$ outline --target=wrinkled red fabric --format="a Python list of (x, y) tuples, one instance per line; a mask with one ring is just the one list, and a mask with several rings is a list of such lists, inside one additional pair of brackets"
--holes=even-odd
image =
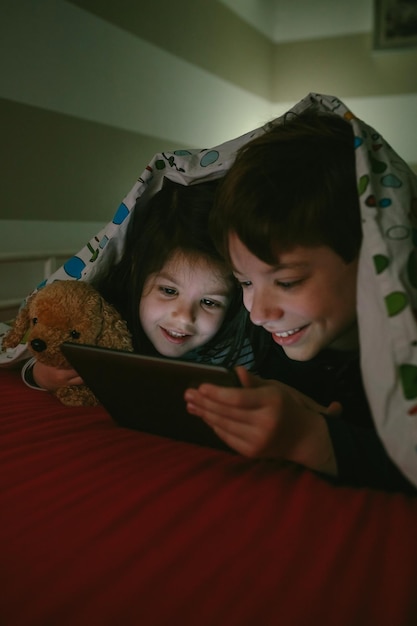
[(0, 370), (0, 623), (9, 626), (169, 626), (301, 626), (315, 624), (346, 626), (409, 626), (417, 624), (417, 498), (368, 490), (333, 486), (311, 472), (268, 461), (251, 461), (235, 455), (119, 428), (101, 407), (67, 408), (49, 394), (24, 387), (17, 371)]

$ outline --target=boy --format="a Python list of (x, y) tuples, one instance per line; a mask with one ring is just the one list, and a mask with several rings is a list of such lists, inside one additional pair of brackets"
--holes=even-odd
[(288, 118), (241, 148), (222, 185), (212, 222), (214, 235), (242, 288), (244, 304), (261, 342), (267, 341), (267, 350), (259, 365), (260, 379), (237, 367), (243, 389), (225, 389), (203, 384), (198, 390), (188, 389), (185, 396), (188, 411), (204, 419), (227, 444), (244, 456), (286, 459), (346, 483), (415, 493), (415, 489), (390, 460), (374, 428), (371, 414), (362, 384), (359, 363), (359, 342), (356, 315), (356, 291), (359, 253), (362, 236), (355, 168), (354, 141), (351, 126), (341, 118), (330, 114), (309, 112)]

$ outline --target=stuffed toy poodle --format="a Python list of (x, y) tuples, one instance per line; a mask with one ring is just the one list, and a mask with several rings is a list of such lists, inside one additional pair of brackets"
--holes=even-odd
[[(23, 342), (27, 342), (27, 348), (37, 361), (50, 366), (61, 368), (71, 367), (59, 348), (63, 342), (69, 342), (93, 345), (133, 352), (131, 337), (125, 322), (113, 306), (106, 302), (95, 288), (85, 281), (63, 280), (48, 284), (31, 295), (24, 306), (20, 309), (12, 327), (3, 340), (2, 349), (12, 348)], [(96, 397), (86, 385), (74, 385), (60, 388), (52, 393), (64, 404), (74, 406), (81, 405), (98, 405)]]

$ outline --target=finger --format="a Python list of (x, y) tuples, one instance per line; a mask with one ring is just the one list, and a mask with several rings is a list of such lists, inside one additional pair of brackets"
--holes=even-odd
[(326, 415), (334, 417), (338, 417), (342, 414), (343, 408), (342, 404), (341, 403), (337, 401), (333, 401), (329, 405), (324, 412)]
[(220, 413), (208, 411), (207, 408), (198, 415), (217, 435), (221, 439), (230, 447), (242, 454), (247, 455), (249, 447), (252, 445), (254, 437), (254, 429), (252, 424), (244, 420), (237, 419), (229, 414), (225, 416), (218, 414)]
[(240, 436), (236, 434), (230, 432), (220, 427), (212, 427), (213, 430), (220, 439), (227, 445), (232, 449), (243, 456), (250, 457), (254, 456), (251, 446), (247, 439)]
[(255, 458), (265, 456), (269, 446), (269, 437), (267, 432), (263, 429), (259, 429), (257, 425), (250, 421), (236, 421), (215, 415), (209, 416), (204, 420), (212, 429), (222, 441), (241, 455), (251, 458)]
[(241, 383), (243, 387), (258, 387), (265, 383), (258, 377), (249, 372), (246, 368), (242, 366), (237, 366), (235, 370)]
[(259, 409), (262, 405), (262, 401), (265, 390), (257, 388), (237, 388), (216, 386), (208, 384), (203, 384), (197, 389), (187, 389), (184, 395), (186, 402), (192, 405), (203, 407), (212, 412), (238, 419), (240, 413)]
[(69, 379), (68, 382), (69, 385), (80, 385), (84, 384), (84, 382), (82, 378), (77, 374), (75, 377)]
[(190, 388), (186, 390), (184, 395), (185, 401), (193, 404), (213, 408), (216, 404), (218, 409), (219, 409), (223, 406), (229, 407), (238, 406), (241, 396), (243, 390), (241, 388), (225, 387), (204, 383), (198, 389)]
[(71, 368), (66, 368), (60, 371), (65, 372), (66, 376), (69, 378), (73, 378), (80, 377), (80, 376), (76, 370)]
[(79, 374), (76, 370), (72, 369), (62, 369), (56, 370), (57, 382), (63, 385), (76, 385), (83, 384), (83, 381)]
[(187, 411), (204, 419), (209, 420), (214, 423), (216, 416), (222, 418), (235, 419), (235, 415), (239, 415), (240, 409), (236, 409), (234, 405), (225, 403), (209, 396), (205, 396), (197, 390), (190, 390), (185, 393), (186, 406)]

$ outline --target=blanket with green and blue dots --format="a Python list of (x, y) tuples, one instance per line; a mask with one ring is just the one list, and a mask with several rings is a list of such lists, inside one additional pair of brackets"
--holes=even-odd
[[(417, 486), (417, 213), (417, 177), (378, 132), (359, 119), (336, 97), (311, 93), (290, 110), (297, 114), (309, 109), (331, 113), (342, 117), (352, 125), (355, 138), (357, 185), (363, 225), (363, 239), (360, 253), (357, 290), (357, 308), (363, 381), (377, 430), (390, 456), (408, 478)], [(261, 127), (213, 148), (158, 153), (153, 157), (120, 205), (111, 221), (73, 257), (67, 260), (48, 280), (92, 280), (98, 272), (103, 272), (120, 257), (128, 222), (137, 200), (144, 205), (150, 197), (162, 187), (164, 177), (186, 185), (222, 177), (233, 161), (236, 151), (251, 139), (265, 132), (265, 127)], [(0, 366), (8, 366), (28, 356), (24, 344), (0, 354)], [(269, 124), (280, 124), (285, 116), (281, 116)]]

